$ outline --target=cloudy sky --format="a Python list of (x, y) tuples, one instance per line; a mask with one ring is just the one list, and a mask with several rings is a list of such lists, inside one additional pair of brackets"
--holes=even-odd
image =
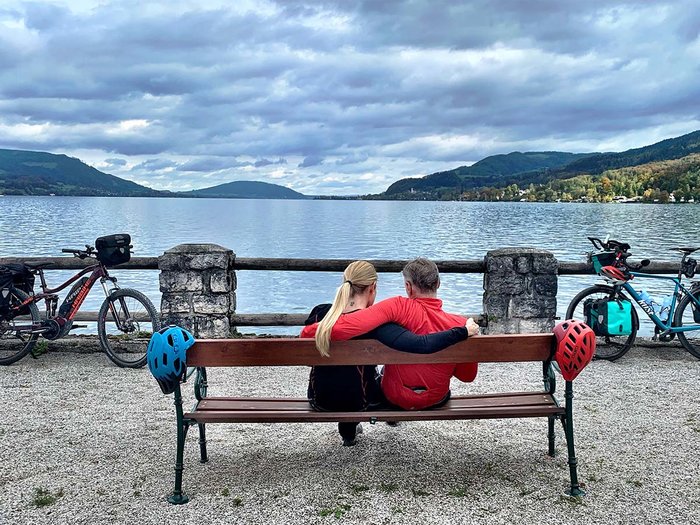
[(0, 148), (39, 150), (75, 156), (101, 170), (158, 189), (197, 189), (235, 180), (259, 180), (281, 184), (307, 194), (357, 194), (383, 191), (393, 181), (470, 164), (490, 154), (537, 150), (620, 151), (700, 129), (700, 10), (696, 1), (504, 0), (459, 1), (413, 0), (318, 1), (214, 0), (180, 1), (113, 0), (1, 1), (0, 6)]

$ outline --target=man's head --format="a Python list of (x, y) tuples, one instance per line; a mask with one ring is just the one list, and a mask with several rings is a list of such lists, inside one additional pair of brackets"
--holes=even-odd
[(440, 279), (437, 265), (433, 262), (425, 258), (417, 258), (406, 265), (402, 271), (405, 284), (406, 292), (409, 298), (424, 297), (436, 297), (438, 289), (440, 285)]

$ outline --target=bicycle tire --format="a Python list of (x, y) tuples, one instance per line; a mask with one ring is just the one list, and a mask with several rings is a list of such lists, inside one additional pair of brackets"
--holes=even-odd
[[(0, 365), (9, 365), (21, 359), (31, 352), (39, 336), (38, 333), (30, 334), (27, 340), (20, 339), (15, 328), (19, 323), (15, 324), (15, 319), (5, 319), (0, 319)], [(9, 305), (18, 304), (24, 301), (29, 297), (27, 293), (13, 287), (9, 287)], [(31, 319), (32, 325), (37, 325), (41, 322), (39, 312), (36, 304), (32, 302), (27, 307), (29, 311), (28, 315)], [(25, 325), (28, 321), (21, 321)]]
[[(629, 351), (635, 340), (639, 325), (639, 319), (636, 310), (632, 307), (632, 332), (627, 336), (596, 336), (596, 350), (594, 358), (614, 361), (620, 358)], [(566, 316), (567, 319), (577, 319), (586, 322), (583, 310), (584, 303), (588, 298), (593, 299), (610, 298), (616, 295), (622, 299), (629, 300), (622, 291), (615, 292), (613, 287), (605, 285), (594, 285), (579, 292), (571, 301), (567, 309)]]
[[(694, 319), (693, 306), (690, 295), (685, 294), (680, 301), (675, 311), (673, 325), (676, 326), (699, 325)], [(700, 325), (698, 330), (691, 331), (677, 332), (678, 339), (686, 350), (700, 360)], [(693, 342), (693, 334), (699, 339)]]
[[(101, 345), (108, 357), (119, 367), (132, 368), (139, 368), (144, 366), (146, 362), (146, 351), (151, 335), (160, 329), (160, 317), (152, 302), (143, 294), (137, 290), (124, 288), (114, 291), (103, 303), (98, 314), (98, 332)], [(108, 320), (114, 322), (114, 328), (108, 333), (107, 324)]]

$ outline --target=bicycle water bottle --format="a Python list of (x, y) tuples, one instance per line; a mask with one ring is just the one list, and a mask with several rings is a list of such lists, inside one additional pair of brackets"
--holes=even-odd
[(656, 313), (659, 311), (659, 305), (649, 293), (642, 289), (639, 293), (640, 298)]
[(666, 323), (668, 319), (670, 312), (671, 304), (673, 299), (673, 295), (669, 295), (664, 298), (662, 302), (660, 310), (658, 315), (662, 322)]

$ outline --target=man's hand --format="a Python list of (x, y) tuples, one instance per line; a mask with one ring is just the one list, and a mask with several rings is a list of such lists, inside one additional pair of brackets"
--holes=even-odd
[(467, 327), (468, 334), (470, 337), (479, 333), (479, 327), (476, 322), (472, 318), (468, 318), (465, 324), (466, 329)]

